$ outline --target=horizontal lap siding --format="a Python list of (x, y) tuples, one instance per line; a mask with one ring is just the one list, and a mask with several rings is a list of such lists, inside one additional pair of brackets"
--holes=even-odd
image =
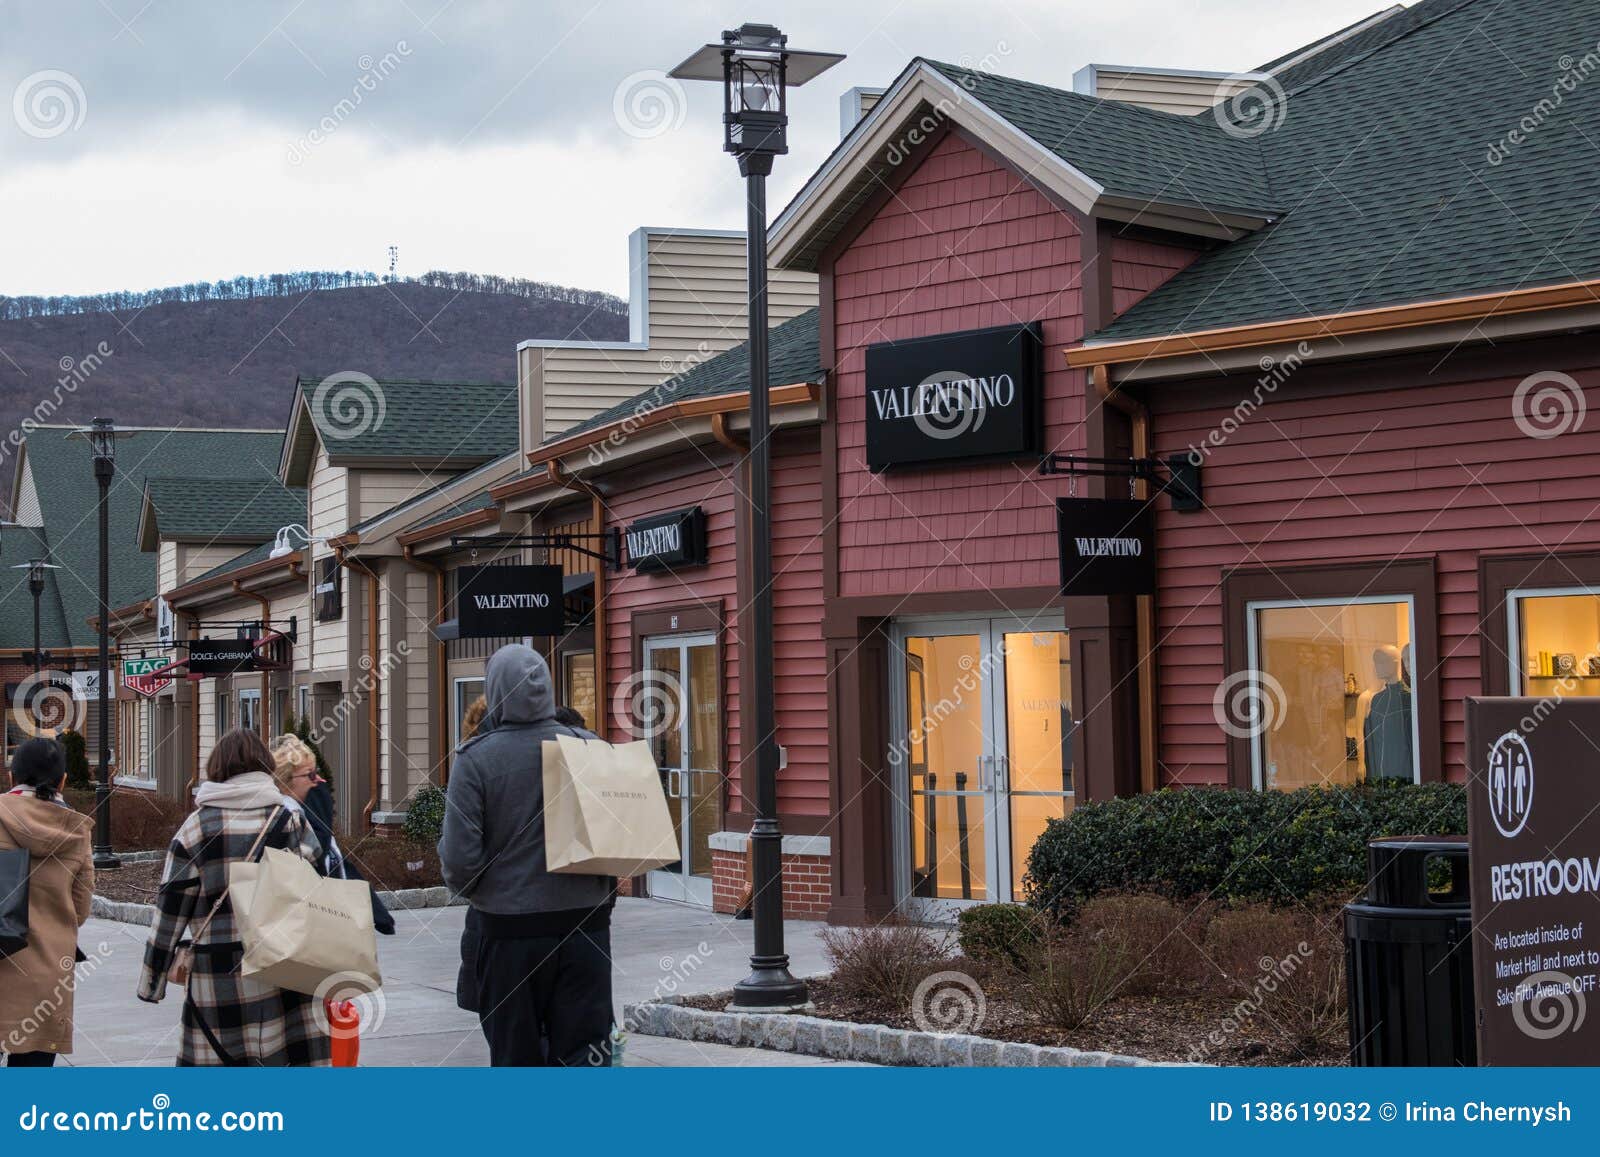
[[(1430, 556), (1436, 562), (1442, 740), (1446, 777), (1463, 778), (1463, 698), (1480, 692), (1480, 610), (1476, 573), (1480, 552), (1600, 546), (1600, 482), (1592, 468), (1600, 449), (1600, 423), (1592, 420), (1559, 437), (1539, 441), (1523, 434), (1512, 416), (1518, 376), (1323, 397), (1296, 397), (1292, 379), (1210, 450), (1204, 465), (1205, 510), (1184, 515), (1158, 505), (1157, 667), (1160, 681), (1160, 758), (1164, 783), (1226, 783), (1225, 739), (1213, 715), (1212, 697), (1223, 674), (1222, 568), (1239, 565), (1303, 564)], [(1201, 447), (1255, 387), (1253, 382), (1227, 388), (1166, 385), (1152, 388), (1154, 446), (1162, 456)], [(1579, 369), (1591, 408), (1600, 403), (1600, 384), (1593, 371)]]
[(876, 342), (1041, 320), (1045, 338), (1045, 449), (1083, 450), (1083, 374), (1066, 368), (1061, 351), (1082, 338), (1078, 229), (1072, 219), (1051, 205), (1025, 180), (953, 134), (936, 146), (834, 264), (838, 398), (836, 430), (839, 477), (839, 592), (844, 596), (1032, 586), (1054, 583), (1058, 570), (1052, 504), (1059, 487), (1039, 479), (1034, 461), (900, 470), (873, 476), (865, 463), (865, 349)]
[(826, 816), (829, 812), (827, 670), (822, 630), (822, 569), (821, 469), (817, 433), (812, 430), (779, 437), (774, 447), (771, 508), (773, 529), (775, 704), (779, 743), (787, 750), (787, 766), (779, 778), (779, 810), (786, 815)]

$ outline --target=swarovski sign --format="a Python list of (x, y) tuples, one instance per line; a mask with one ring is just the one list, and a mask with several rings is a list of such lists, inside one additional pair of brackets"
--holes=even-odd
[(869, 468), (876, 471), (897, 465), (968, 459), (996, 459), (1036, 453), (1039, 447), (1039, 382), (1042, 366), (1042, 333), (1038, 323), (968, 331), (872, 345), (866, 351), (866, 449)]
[(560, 635), (564, 632), (565, 618), (563, 572), (561, 567), (546, 565), (484, 565), (460, 567), (457, 572), (457, 613), (459, 633), (462, 638), (545, 636)]

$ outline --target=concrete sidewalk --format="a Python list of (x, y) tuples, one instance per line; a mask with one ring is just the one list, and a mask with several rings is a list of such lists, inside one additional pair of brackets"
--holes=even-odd
[[(474, 1016), (456, 1008), (454, 992), (464, 908), (396, 912), (397, 935), (378, 939), (385, 982), (379, 1014), (363, 1028), (362, 1064), (377, 1066), (479, 1066), (487, 1064), (487, 1048)], [(619, 1021), (623, 1005), (659, 996), (727, 989), (747, 974), (752, 924), (671, 903), (621, 898), (613, 920), (614, 990)], [(170, 1066), (176, 1055), (181, 997), (173, 993), (160, 1005), (143, 1004), (133, 994), (148, 928), (95, 919), (82, 930), (79, 943), (91, 962), (80, 966), (81, 981), (77, 994), (75, 1053), (62, 1064)], [(791, 1054), (631, 1035), (624, 1062), (638, 1066), (808, 1066), (840, 1063)], [(786, 938), (795, 974), (805, 976), (826, 970), (816, 922), (790, 922)]]

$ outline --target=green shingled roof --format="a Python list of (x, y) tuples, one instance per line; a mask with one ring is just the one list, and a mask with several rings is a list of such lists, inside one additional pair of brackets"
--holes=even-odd
[[(1097, 341), (1149, 337), (1600, 277), (1600, 231), (1592, 217), (1600, 197), (1600, 85), (1580, 81), (1550, 108), (1563, 57), (1579, 57), (1591, 46), (1592, 0), (1544, 0), (1534, 20), (1527, 9), (1490, 0), (1425, 0), (1340, 44), (1297, 86), (1291, 69), (1281, 125), (1258, 137), (1275, 201), (1288, 209), (1280, 222), (1208, 252), (1091, 339)], [(1532, 116), (1539, 122), (1495, 164), (1488, 149)]]
[[(165, 428), (142, 428), (117, 443), (116, 471), (109, 494), (110, 556), (109, 568), (110, 606), (120, 608), (156, 595), (156, 553), (140, 551), (136, 535), (146, 479), (182, 475), (276, 478), (283, 432)], [(50, 645), (89, 646), (95, 640), (86, 620), (97, 612), (98, 550), (97, 490), (87, 441), (69, 437), (70, 427), (40, 426), (27, 431), (24, 455), (35, 484), (44, 525), (38, 535), (61, 570), (53, 571), (45, 597), (47, 622), (53, 614), (64, 635)], [(31, 646), (31, 608), (26, 616), (0, 616), (0, 646)], [(11, 607), (17, 587), (26, 595), (24, 572), (5, 571), (0, 606)], [(27, 561), (12, 554), (8, 530), (5, 557), (10, 561)]]
[(1155, 202), (1205, 206), (1212, 209), (1266, 212), (1280, 207), (1272, 194), (1255, 140), (1223, 132), (1214, 117), (1176, 115), (933, 61), (925, 61), (1002, 118), (1103, 187), (1109, 195)]
[(296, 384), (320, 439), (332, 458), (411, 458), (434, 460), (488, 461), (513, 450), (519, 441), (516, 383), (451, 382), (421, 380), (379, 379), (374, 387), (363, 382), (301, 377)]
[[(727, 394), (748, 389), (749, 352), (747, 342), (729, 349), (546, 440), (547, 444), (636, 415), (689, 399)], [(774, 387), (823, 380), (818, 338), (819, 312), (814, 308), (769, 329), (769, 385)]]
[(276, 478), (258, 476), (248, 478), (206, 479), (191, 477), (146, 479), (145, 492), (146, 549), (152, 549), (155, 535), (220, 542), (235, 541), (259, 542), (273, 537), (278, 528), (306, 521), (306, 491), (284, 487)]

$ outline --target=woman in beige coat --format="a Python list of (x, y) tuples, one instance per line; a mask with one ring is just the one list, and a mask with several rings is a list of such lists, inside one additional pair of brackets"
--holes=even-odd
[(74, 968), (78, 929), (90, 916), (93, 885), (90, 818), (70, 808), (58, 794), (65, 772), (65, 753), (55, 739), (29, 739), (18, 748), (11, 767), (12, 791), (0, 797), (0, 850), (26, 849), (30, 853), (28, 938), (24, 948), (0, 959), (0, 1048), (9, 1067), (49, 1067), (57, 1056), (73, 1052)]

